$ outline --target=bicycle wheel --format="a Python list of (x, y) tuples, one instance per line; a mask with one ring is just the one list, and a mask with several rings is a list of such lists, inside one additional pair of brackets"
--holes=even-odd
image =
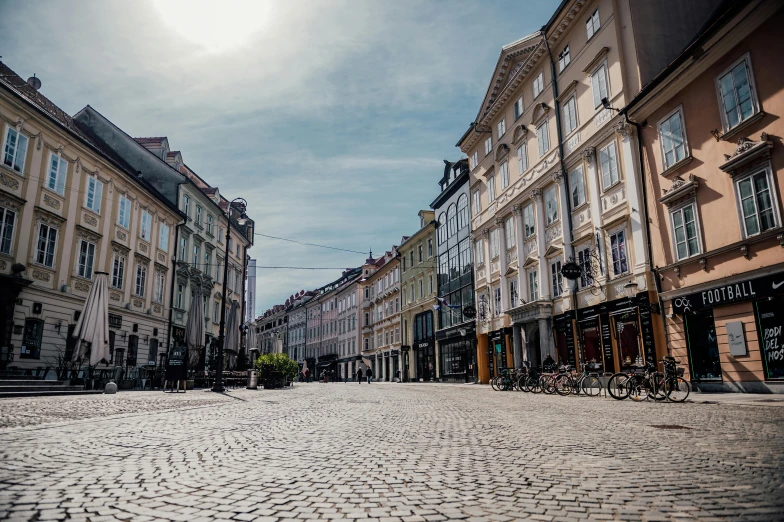
[(640, 375), (633, 375), (627, 382), (626, 387), (628, 391), (628, 395), (634, 402), (640, 402), (647, 400), (649, 387), (644, 376)]
[(664, 375), (658, 372), (652, 377), (653, 383), (653, 394), (652, 398), (656, 401), (662, 401), (667, 399), (667, 398), (664, 380)]
[(594, 376), (587, 376), (583, 379), (581, 388), (582, 392), (588, 396), (595, 397), (600, 395), (603, 387), (601, 382), (598, 377)]
[(607, 389), (608, 393), (616, 400), (623, 400), (627, 398), (629, 394), (629, 390), (626, 386), (626, 382), (630, 379), (625, 373), (617, 373), (612, 376), (608, 382)]
[(673, 377), (669, 379), (668, 378), (666, 387), (667, 389), (666, 394), (669, 401), (681, 403), (685, 401), (690, 392), (690, 384), (681, 377)]
[(555, 391), (560, 395), (565, 396), (573, 393), (575, 387), (572, 379), (569, 375), (565, 374), (561, 374), (554, 378), (554, 383)]
[(500, 379), (500, 377), (495, 377), (490, 380), (490, 382), (491, 386), (494, 391), (500, 391), (499, 385)]
[(555, 392), (554, 380), (552, 375), (548, 376), (544, 376), (540, 377), (540, 385), (544, 393), (549, 394), (554, 394)]
[(517, 389), (520, 391), (526, 392), (530, 392), (530, 388), (527, 385), (527, 377), (524, 373), (518, 378), (517, 385)]
[(539, 378), (533, 375), (529, 375), (526, 380), (526, 387), (533, 393), (541, 393), (542, 389), (539, 380)]

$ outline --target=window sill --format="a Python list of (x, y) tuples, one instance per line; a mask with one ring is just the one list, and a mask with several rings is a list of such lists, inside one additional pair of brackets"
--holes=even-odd
[(605, 194), (612, 190), (621, 184), (624, 180), (620, 179), (619, 180), (615, 182), (607, 187), (603, 188), (602, 193), (603, 194)]
[(23, 179), (25, 178), (24, 169), (21, 172), (14, 169), (8, 166), (4, 163), (0, 163), (0, 171), (9, 173)]
[(671, 166), (665, 169), (660, 175), (666, 178), (668, 178), (681, 168), (691, 162), (693, 156), (689, 155), (681, 160), (675, 163)]
[(719, 137), (719, 141), (728, 141), (747, 128), (762, 119), (766, 114), (764, 111), (759, 111), (734, 127), (726, 131)]
[(589, 206), (589, 202), (586, 200), (577, 206), (573, 207), (572, 210), (572, 215), (573, 213), (581, 211)]

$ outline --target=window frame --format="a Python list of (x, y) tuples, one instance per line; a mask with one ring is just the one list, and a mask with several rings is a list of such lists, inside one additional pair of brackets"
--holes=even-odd
[[(587, 41), (589, 41), (598, 33), (601, 28), (601, 21), (598, 6), (591, 15), (586, 21), (586, 29)], [(590, 35), (588, 31), (589, 24), (590, 22)]]
[[(84, 200), (84, 207), (89, 210), (99, 215), (101, 211), (101, 205), (103, 190), (103, 183), (96, 176), (88, 175), (87, 178), (87, 183)], [(93, 203), (91, 205), (89, 201), (91, 191)]]
[[(122, 290), (124, 286), (125, 271), (124, 270), (127, 259), (125, 255), (118, 253), (114, 253), (112, 260), (112, 269), (111, 278), (109, 286), (114, 289)], [(119, 282), (119, 284), (115, 283)]]
[(479, 188), (472, 191), (472, 209), (473, 217), (478, 216), (482, 212), (481, 201), (481, 196)]
[(499, 227), (495, 227), (490, 233), (490, 255), (491, 261), (499, 257), (500, 257), (500, 232)]
[[(662, 160), (663, 171), (666, 171), (691, 157), (685, 125), (685, 121), (683, 111), (683, 106), (679, 104), (676, 108), (660, 119), (657, 125), (657, 130), (660, 147), (659, 146)], [(680, 120), (681, 136), (684, 154), (683, 158), (677, 160), (677, 154), (673, 163), (668, 163), (666, 157), (666, 152), (664, 144), (664, 139), (662, 131), (662, 125), (674, 117), (677, 114)], [(673, 151), (678, 149), (674, 146)]]
[[(68, 161), (63, 158), (58, 154), (54, 152), (50, 152), (45, 187), (49, 190), (61, 196), (64, 196), (66, 188), (68, 172)], [(52, 159), (54, 158), (58, 159), (58, 164), (55, 178), (54, 179), (54, 186), (52, 186)], [(65, 164), (65, 166), (62, 173), (60, 167)], [(61, 178), (61, 173), (62, 175), (62, 181)]]
[[(36, 244), (36, 252), (35, 259), (37, 264), (53, 269), (57, 268), (55, 263), (57, 250), (60, 237), (59, 230), (60, 229), (45, 223), (39, 223)], [(47, 234), (44, 239), (45, 243), (43, 252), (41, 249), (42, 230), (46, 226)], [(52, 242), (50, 238), (53, 231), (54, 233), (54, 241)], [(47, 263), (47, 257), (51, 258), (51, 264)], [(43, 256), (43, 261), (38, 260)]]
[(147, 280), (147, 274), (148, 268), (146, 264), (142, 263), (137, 263), (135, 274), (134, 283), (134, 295), (138, 297), (145, 297), (145, 292)]
[(514, 248), (516, 245), (515, 220), (513, 215), (504, 221), (504, 225), (506, 242), (506, 246), (507, 250)]
[[(154, 287), (154, 291), (152, 300), (154, 302), (162, 304), (164, 300), (165, 294), (165, 273), (161, 271), (155, 271)], [(209, 294), (205, 294), (205, 299), (209, 297)]]
[[(14, 232), (17, 224), (17, 218), (18, 212), (6, 207), (0, 206), (0, 253), (8, 255), (12, 255), (13, 249)], [(10, 225), (6, 223), (8, 215), (12, 215), (12, 217)], [(5, 244), (8, 248), (3, 248)]]
[[(94, 242), (83, 239), (81, 239), (79, 243), (79, 247), (77, 251), (77, 261), (76, 265), (77, 271), (77, 275), (82, 278), (91, 280), (94, 273), (95, 258), (95, 254), (97, 247)], [(86, 251), (83, 250), (86, 245)], [(92, 248), (92, 253), (89, 252)]]
[[(608, 252), (609, 254), (609, 261), (612, 267), (613, 275), (614, 278), (622, 277), (631, 273), (631, 264), (629, 259), (628, 236), (625, 225), (624, 225), (606, 233), (609, 246)], [(616, 263), (613, 255), (614, 251), (613, 242), (613, 237), (617, 237), (622, 233), (623, 245), (623, 260), (620, 255), (622, 249), (618, 248), (619, 255), (618, 260), (619, 269), (622, 265), (625, 261), (626, 266), (626, 270), (620, 272), (616, 271)]]
[[(779, 213), (779, 201), (775, 182), (770, 164), (761, 167), (750, 171), (733, 179), (733, 186), (741, 234), (744, 239), (762, 234), (769, 230), (775, 229), (781, 226), (781, 217)], [(767, 185), (767, 189), (770, 195), (771, 211), (773, 218), (773, 225), (765, 230), (762, 230), (759, 209), (759, 205), (757, 193), (753, 183), (752, 186), (754, 193), (755, 214), (759, 231), (753, 234), (748, 234), (746, 226), (746, 220), (743, 213), (742, 200), (740, 190), (740, 184), (745, 181), (753, 178), (761, 173), (765, 174)]]
[(495, 190), (495, 182), (494, 173), (487, 176), (487, 185), (488, 203), (491, 204), (495, 201), (496, 197)]
[[(543, 199), (545, 215), (545, 226), (548, 227), (560, 221), (560, 211), (558, 198), (559, 194), (559, 190), (558, 185), (551, 185), (544, 190)], [(555, 217), (551, 219), (551, 215), (548, 208), (548, 200), (550, 200), (554, 203)]]
[(117, 220), (116, 224), (125, 229), (126, 230), (130, 230), (131, 204), (131, 200), (124, 194), (120, 194), (120, 197), (118, 201)]
[[(746, 52), (722, 72), (716, 76), (714, 80), (722, 125), (722, 129), (725, 134), (735, 130), (761, 112), (756, 86), (755, 77), (751, 63), (750, 52)], [(733, 127), (729, 127), (723, 99), (721, 92), (720, 80), (731, 72), (744, 61), (747, 70), (750, 95), (752, 106), (752, 113), (744, 119), (740, 120)]]
[(151, 242), (152, 232), (152, 215), (146, 209), (142, 209), (140, 220), (139, 238), (147, 242)]
[(548, 263), (550, 267), (551, 275), (552, 294), (554, 298), (562, 296), (564, 292), (563, 287), (563, 277), (561, 272), (562, 264), (561, 259), (551, 259)]
[[(536, 235), (536, 214), (533, 202), (528, 204), (524, 205), (522, 210), (523, 224), (525, 239), (528, 239)], [(530, 226), (527, 220), (528, 209), (530, 209), (530, 217), (531, 221)], [(529, 227), (531, 232), (529, 233)]]
[[(457, 205), (458, 223), (458, 231), (461, 230), (470, 223), (470, 219), (468, 211), (468, 197), (465, 192), (458, 197)], [(432, 257), (432, 240), (428, 238), (428, 257)]]
[[(607, 61), (606, 59), (594, 68), (590, 76), (591, 80), (592, 97), (594, 102), (595, 110), (602, 106), (601, 99), (605, 97), (609, 100), (611, 96), (611, 89), (609, 79), (609, 70), (607, 65)], [(599, 90), (598, 103), (597, 100), (596, 86), (594, 84), (594, 77), (603, 69), (604, 71), (604, 78), (605, 96), (601, 95), (601, 85), (597, 86)]]
[[(24, 176), (24, 171), (26, 164), (26, 158), (29, 148), (30, 138), (24, 133), (8, 124), (7, 125), (3, 136), (2, 147), (2, 161), (0, 164), (13, 171), (19, 175)], [(7, 155), (8, 142), (11, 132), (16, 133), (16, 143), (14, 147), (14, 152), (11, 161), (11, 165), (6, 164), (5, 160)], [(17, 170), (17, 165), (19, 157), (19, 148), (20, 136), (25, 139), (24, 153), (21, 156), (21, 167)]]
[(472, 154), (471, 159), (472, 165), (472, 169), (477, 167), (479, 163), (478, 158), (478, 151), (475, 150)]
[[(562, 120), (569, 123), (568, 129), (565, 123), (564, 136), (568, 136), (575, 132), (579, 126), (578, 117), (576, 94), (572, 94), (562, 106)], [(567, 110), (571, 102), (573, 108), (570, 110), (571, 118), (568, 117)]]
[[(599, 173), (602, 185), (602, 192), (605, 192), (609, 190), (622, 182), (622, 176), (618, 156), (618, 146), (616, 140), (613, 139), (597, 151), (597, 161), (599, 169)], [(603, 164), (601, 157), (603, 151), (608, 150), (612, 146), (615, 150), (615, 170), (618, 178), (612, 181), (612, 166), (608, 161), (608, 168), (610, 168), (610, 183), (606, 185), (605, 180)]]
[(544, 71), (540, 70), (539, 74), (534, 78), (532, 83), (533, 91), (533, 99), (535, 99), (544, 92), (544, 88), (543, 77)]
[(514, 118), (516, 122), (523, 114), (524, 112), (523, 96), (521, 94), (518, 99), (514, 102)]
[[(701, 237), (701, 229), (697, 209), (696, 200), (691, 200), (668, 210), (670, 222), (671, 244), (673, 251), (675, 260), (679, 262), (699, 255), (703, 252)], [(685, 232), (686, 228), (686, 222), (683, 216), (684, 209), (692, 207), (695, 225), (695, 238), (697, 245), (697, 252), (690, 254), (688, 250), (689, 239), (686, 235), (685, 242), (687, 250), (687, 256), (680, 257), (678, 251), (678, 242), (675, 230), (675, 222), (674, 215), (681, 212)]]
[[(546, 155), (550, 151), (548, 118), (546, 118), (536, 127), (537, 141), (537, 147), (539, 154), (540, 159)], [(544, 128), (544, 133), (540, 135), (540, 129)], [(543, 148), (543, 141), (546, 146), (547, 147)], [(544, 137), (544, 140), (541, 138)]]
[(558, 57), (559, 73), (564, 71), (569, 65), (571, 63), (570, 50), (568, 42), (561, 51)]
[(501, 118), (501, 120), (497, 123), (497, 127), (498, 141), (505, 135), (506, 131), (505, 118)]
[[(579, 164), (569, 172), (569, 185), (572, 192), (569, 196), (571, 200), (573, 210), (580, 208), (587, 203), (587, 195), (585, 189), (585, 178), (583, 166)], [(578, 179), (576, 175), (579, 175), (579, 183), (574, 182)], [(582, 189), (577, 191), (577, 194), (575, 194), (575, 189)], [(575, 201), (575, 195), (577, 195), (578, 201)], [(580, 194), (582, 195), (582, 199), (580, 200)]]
[(528, 292), (529, 302), (534, 302), (539, 299), (538, 276), (538, 272), (536, 268), (533, 268), (526, 271), (528, 279)]
[(164, 252), (168, 253), (170, 228), (166, 223), (161, 222), (159, 229), (158, 249)]
[(508, 160), (505, 160), (499, 164), (499, 171), (501, 178), (501, 189), (502, 191), (508, 187), (510, 182), (509, 175), (509, 169)]
[(490, 136), (485, 140), (484, 145), (485, 157), (487, 157), (492, 151), (493, 141), (492, 136)]

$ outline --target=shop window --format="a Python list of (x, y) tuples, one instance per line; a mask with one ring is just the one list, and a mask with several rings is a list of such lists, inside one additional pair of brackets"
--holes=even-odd
[(766, 379), (784, 379), (784, 298), (778, 297), (772, 300), (756, 301), (755, 306), (755, 312), (765, 372)]
[(713, 314), (712, 310), (706, 310), (684, 316), (686, 330), (687, 344), (691, 369), (691, 379), (697, 381), (722, 380), (718, 346)]
[(581, 324), (583, 355), (583, 363), (594, 363), (603, 364), (603, 356), (600, 336), (600, 332), (598, 320), (594, 319), (585, 322)]
[(562, 330), (556, 330), (555, 333), (556, 355), (558, 364), (560, 365), (569, 364), (569, 361), (567, 345), (567, 339), (566, 332)]
[(622, 367), (632, 365), (636, 365), (645, 364), (644, 356), (640, 348), (640, 337), (636, 311), (620, 315), (615, 318), (615, 330), (618, 349)]
[(744, 237), (750, 237), (778, 226), (779, 221), (774, 198), (771, 189), (774, 185), (768, 169), (766, 169), (743, 178), (735, 180), (737, 196), (739, 203)]

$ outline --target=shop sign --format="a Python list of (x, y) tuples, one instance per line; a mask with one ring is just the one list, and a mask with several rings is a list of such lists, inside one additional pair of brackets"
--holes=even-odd
[(562, 266), (561, 271), (562, 276), (570, 280), (574, 280), (578, 279), (581, 275), (581, 270), (578, 264), (574, 262), (567, 262)]
[(186, 379), (187, 373), (186, 359), (187, 355), (187, 349), (185, 345), (176, 343), (169, 351), (165, 375), (167, 380), (182, 380)]
[(728, 342), (730, 350), (730, 354), (734, 356), (742, 356), (747, 354), (744, 329), (742, 321), (734, 321), (726, 323), (726, 329), (728, 338)]
[(650, 303), (646, 300), (645, 302), (639, 302), (639, 318), (641, 329), (641, 334), (646, 361), (649, 363), (656, 364), (656, 355)]
[(186, 345), (185, 327), (173, 326), (172, 329), (172, 339), (175, 345)]
[(433, 346), (434, 342), (432, 338), (430, 338), (430, 339), (416, 343), (416, 348), (419, 349), (425, 349), (430, 347)]
[(608, 368), (614, 368), (614, 360), (612, 348), (612, 335), (609, 314), (600, 315), (602, 347), (604, 351), (605, 367)]
[(784, 379), (784, 300), (780, 299), (759, 301), (755, 303), (755, 308), (760, 340), (763, 350), (763, 358), (767, 379)]
[(735, 283), (718, 286), (710, 289), (673, 298), (673, 314), (684, 314), (698, 310), (710, 308), (767, 297), (771, 297), (784, 292), (784, 272), (772, 275), (740, 281)]
[(108, 316), (108, 324), (109, 328), (122, 329), (122, 317), (123, 316), (109, 313)]
[(477, 312), (475, 307), (469, 305), (463, 308), (463, 315), (468, 318), (475, 318)]
[(576, 355), (574, 333), (572, 320), (573, 316), (572, 312), (568, 312), (552, 318), (556, 331), (564, 335), (565, 339), (569, 365), (575, 368), (576, 359)]

